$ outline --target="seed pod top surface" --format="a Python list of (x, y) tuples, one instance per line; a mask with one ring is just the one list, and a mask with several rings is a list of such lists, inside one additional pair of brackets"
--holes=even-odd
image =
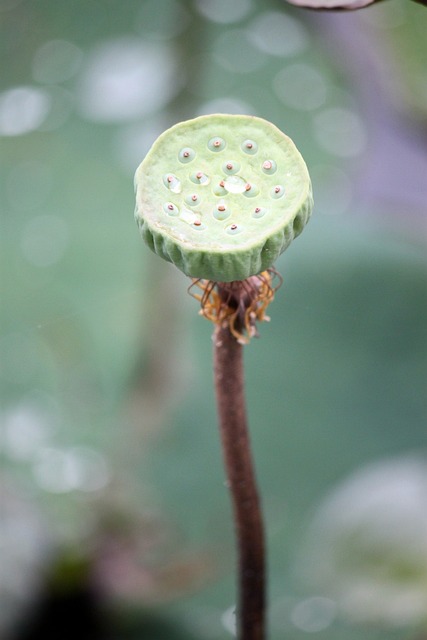
[(226, 282), (243, 279), (269, 268), (289, 244), (301, 231), (310, 217), (313, 203), (310, 178), (304, 161), (291, 139), (266, 120), (253, 116), (218, 114), (199, 117), (176, 125), (166, 131), (158, 138), (137, 170), (135, 177), (136, 199), (135, 216), (143, 237), (152, 250), (191, 277)]

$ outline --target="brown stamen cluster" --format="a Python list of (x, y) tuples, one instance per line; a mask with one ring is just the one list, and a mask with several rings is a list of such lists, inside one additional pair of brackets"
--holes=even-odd
[[(200, 314), (219, 326), (229, 326), (230, 331), (239, 343), (247, 344), (251, 338), (258, 335), (257, 322), (267, 321), (271, 320), (265, 313), (268, 306), (273, 300), (275, 293), (282, 283), (282, 277), (272, 268), (257, 275), (252, 276), (242, 281), (235, 281), (227, 283), (201, 279), (194, 279), (189, 289), (190, 294), (201, 303)], [(194, 287), (200, 289), (201, 293), (192, 291)], [(275, 279), (278, 284), (273, 284)]]

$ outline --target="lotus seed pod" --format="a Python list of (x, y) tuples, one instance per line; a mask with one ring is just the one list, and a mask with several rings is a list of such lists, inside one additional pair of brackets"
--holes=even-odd
[(304, 160), (290, 139), (272, 124), (258, 117), (239, 115), (216, 114), (200, 117), (180, 123), (167, 130), (158, 138), (137, 170), (135, 175), (136, 205), (135, 217), (143, 237), (150, 248), (161, 257), (173, 263), (188, 276), (222, 282), (242, 280), (268, 269), (301, 231), (310, 217), (313, 203), (310, 178)]

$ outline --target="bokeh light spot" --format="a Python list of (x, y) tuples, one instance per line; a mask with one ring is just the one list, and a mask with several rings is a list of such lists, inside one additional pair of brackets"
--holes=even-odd
[(313, 67), (304, 63), (296, 63), (283, 68), (275, 77), (273, 81), (273, 87), (276, 94), (279, 98), (286, 106), (299, 110), (307, 111), (314, 110), (322, 106), (326, 99), (327, 90), (326, 83), (322, 75)]
[(92, 449), (84, 447), (75, 447), (68, 450), (50, 447), (45, 447), (40, 452), (33, 469), (34, 476), (41, 489), (53, 493), (66, 493), (77, 489), (86, 492), (97, 491), (105, 487), (109, 480), (109, 473), (104, 456)]
[(334, 215), (341, 214), (347, 211), (352, 201), (353, 195), (353, 188), (352, 183), (348, 175), (341, 168), (331, 165), (323, 164), (310, 167), (310, 173), (313, 185), (313, 190), (316, 195), (316, 208), (320, 213), (328, 215)]
[(236, 611), (236, 607), (233, 605), (224, 611), (221, 617), (221, 621), (223, 626), (232, 636), (236, 636), (237, 634)]
[(199, 108), (196, 115), (205, 115), (215, 113), (246, 114), (256, 115), (256, 111), (254, 107), (248, 103), (238, 98), (228, 96), (203, 103)]
[(334, 620), (337, 608), (336, 603), (332, 600), (326, 597), (314, 596), (306, 599), (296, 604), (291, 613), (291, 619), (294, 625), (299, 629), (307, 633), (316, 633), (322, 631), (330, 626)]
[(240, 21), (248, 15), (252, 8), (252, 4), (251, 0), (196, 0), (196, 8), (202, 16), (216, 23), (227, 24)]
[(301, 53), (309, 46), (309, 37), (305, 28), (301, 22), (295, 18), (278, 11), (268, 11), (261, 14), (253, 20), (249, 26), (249, 37), (256, 47), (261, 51), (270, 55), (290, 57)]
[(88, 63), (82, 74), (79, 99), (82, 114), (89, 119), (102, 122), (118, 122), (137, 118), (163, 108), (174, 96), (182, 85), (183, 77), (181, 71), (177, 68), (175, 52), (164, 45), (150, 44), (131, 38), (121, 38), (107, 42), (95, 48), (89, 57)]
[(23, 402), (5, 411), (2, 419), (3, 425), (3, 438), (2, 447), (4, 452), (9, 458), (19, 460), (26, 460), (31, 458), (34, 454), (46, 441), (52, 430), (52, 426), (48, 415), (33, 404)]
[(157, 137), (167, 129), (171, 124), (161, 112), (160, 115), (145, 119), (143, 125), (130, 124), (121, 128), (113, 139), (113, 153), (116, 158), (125, 171), (134, 171), (136, 166), (140, 163), (142, 157), (147, 153)]
[(40, 47), (35, 54), (33, 61), (33, 77), (37, 82), (50, 84), (63, 82), (74, 76), (79, 69), (83, 58), (83, 53), (81, 49), (72, 43), (65, 40), (51, 40)]
[(334, 489), (319, 506), (301, 553), (300, 570), (306, 583), (337, 601), (341, 613), (353, 621), (400, 627), (421, 625), (424, 619), (427, 599), (427, 508), (427, 466), (425, 456), (415, 454), (382, 460), (357, 470)]
[(229, 71), (237, 73), (248, 73), (260, 68), (266, 61), (266, 56), (255, 47), (248, 36), (248, 31), (243, 29), (231, 29), (222, 34), (216, 39), (214, 47), (214, 57), (219, 64)]
[(0, 626), (0, 637), (5, 638), (16, 637), (16, 624), (20, 625), (42, 588), (43, 572), (42, 568), (47, 565), (48, 555), (52, 550), (52, 539), (46, 522), (40, 509), (30, 497), (21, 492), (11, 478), (2, 472), (2, 489), (0, 493), (0, 512), (1, 516), (0, 547), (0, 601), (1, 605)]
[(341, 157), (352, 157), (360, 155), (365, 149), (367, 142), (367, 134), (361, 118), (354, 112), (349, 109), (340, 107), (333, 107), (325, 110), (315, 115), (313, 120), (315, 137), (322, 148), (332, 154)]
[(49, 113), (50, 107), (50, 99), (48, 93), (44, 90), (29, 86), (19, 86), (11, 89), (7, 90), (0, 94), (0, 135), (9, 136), (14, 136), (26, 134), (38, 128), (43, 122)]

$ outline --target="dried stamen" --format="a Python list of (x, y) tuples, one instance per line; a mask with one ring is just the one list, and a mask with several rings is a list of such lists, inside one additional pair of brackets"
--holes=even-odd
[[(269, 304), (273, 301), (275, 293), (282, 283), (282, 277), (272, 268), (257, 275), (249, 277), (245, 280), (226, 283), (200, 279), (193, 279), (193, 283), (189, 288), (189, 293), (200, 302), (201, 306), (200, 314), (209, 320), (221, 326), (229, 326), (231, 332), (239, 343), (247, 344), (251, 337), (258, 336), (256, 323), (269, 320), (265, 312)], [(202, 293), (193, 293), (194, 286), (200, 289)], [(274, 284), (276, 278), (278, 283)]]

